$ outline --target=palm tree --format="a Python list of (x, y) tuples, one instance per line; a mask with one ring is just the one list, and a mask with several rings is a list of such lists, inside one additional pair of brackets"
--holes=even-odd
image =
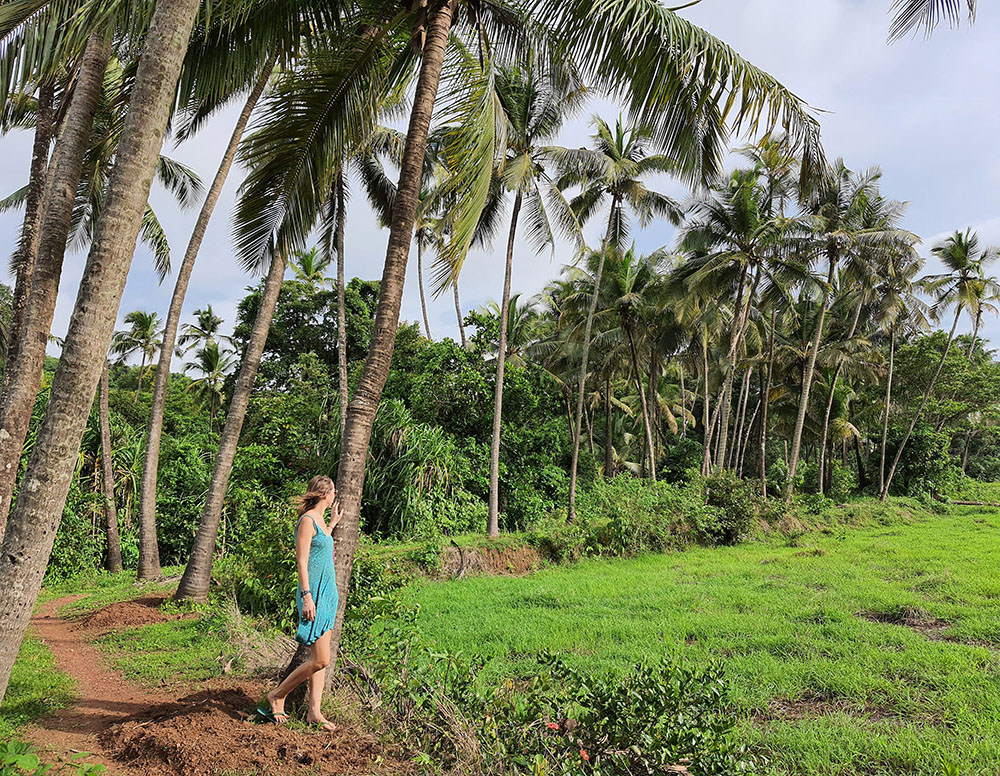
[(786, 236), (800, 228), (802, 224), (775, 211), (771, 179), (756, 168), (734, 172), (727, 180), (717, 182), (708, 194), (695, 200), (690, 207), (692, 215), (681, 232), (680, 249), (691, 257), (675, 274), (675, 280), (685, 283), (688, 290), (704, 298), (733, 299), (727, 362), (719, 398), (711, 424), (719, 429), (718, 450), (715, 461), (715, 469), (724, 468), (728, 453), (728, 430), (733, 386), (737, 363), (761, 284), (767, 288), (782, 289), (790, 282), (794, 270), (782, 254)]
[(219, 333), (224, 320), (216, 315), (210, 303), (203, 308), (194, 311), (195, 323), (184, 324), (181, 328), (181, 333), (177, 340), (178, 344), (177, 353), (180, 356), (194, 349), (200, 348), (216, 342), (220, 339)]
[(865, 215), (879, 196), (877, 185), (882, 173), (875, 167), (860, 175), (855, 175), (839, 159), (827, 172), (809, 208), (814, 221), (811, 249), (814, 256), (821, 256), (826, 263), (827, 274), (804, 369), (797, 416), (791, 442), (788, 479), (785, 489), (785, 500), (790, 501), (794, 493), (795, 479), (812, 383), (828, 310), (842, 260), (851, 265), (859, 261), (859, 249), (877, 252), (903, 249), (915, 239), (913, 235), (880, 223), (873, 226), (865, 221)]
[(107, 353), (157, 163), (187, 43), (199, 5), (198, 0), (162, 0), (156, 4), (135, 77), (132, 99), (118, 144), (115, 164), (107, 187), (108, 195), (86, 264), (62, 355), (52, 383), (48, 405), (24, 475), (39, 487), (22, 490), (11, 514), (0, 557), (0, 609), (7, 614), (0, 622), (0, 698), (7, 690), (11, 669), (37, 597), (68, 492), (82, 435)]
[[(849, 311), (850, 323), (846, 331), (845, 342), (850, 343), (856, 335), (863, 306), (877, 301), (879, 273), (898, 264), (897, 253), (912, 254), (917, 240), (915, 235), (908, 241), (901, 241), (898, 245), (876, 246), (874, 251), (863, 245), (856, 252), (856, 259), (850, 263), (840, 286), (849, 290), (844, 301)], [(878, 195), (872, 198), (862, 217), (861, 227), (888, 230), (898, 230), (906, 206)], [(819, 451), (819, 493), (823, 494), (826, 469), (827, 441), (833, 404), (835, 400), (840, 376), (847, 362), (848, 351), (837, 361), (828, 396)], [(889, 250), (886, 256), (886, 246)]]
[(114, 468), (112, 453), (109, 402), (109, 389), (108, 366), (106, 359), (99, 387), (99, 410), (101, 473), (104, 496), (104, 504), (107, 545), (107, 570), (112, 573), (117, 573), (123, 570), (116, 508)]
[(949, 353), (961, 314), (967, 311), (974, 320), (979, 315), (984, 300), (983, 295), (986, 290), (986, 267), (1000, 259), (1000, 252), (995, 248), (980, 249), (978, 235), (970, 229), (964, 233), (956, 232), (934, 247), (931, 252), (943, 263), (947, 271), (941, 274), (924, 277), (921, 282), (927, 291), (934, 296), (932, 311), (936, 317), (948, 307), (955, 307), (955, 313), (945, 346), (934, 373), (926, 386), (920, 403), (897, 450), (884, 482), (880, 498), (885, 501), (904, 449), (921, 417)]
[[(76, 145), (83, 138), (63, 132), (54, 154), (48, 186), (76, 184), (72, 199), (45, 195), (46, 216), (22, 324), (26, 348), (18, 357), (15, 369), (10, 370), (9, 390), (5, 396), (2, 413), (9, 421), (8, 432), (12, 435), (0, 444), (0, 461), (6, 454), (19, 459), (24, 439), (24, 425), (33, 405), (44, 358), (40, 335), (50, 329), (67, 241), (80, 245), (89, 242), (104, 205), (108, 184), (108, 174), (118, 146), (122, 123), (128, 104), (125, 72), (120, 62), (108, 54), (109, 48), (102, 43), (94, 55), (93, 75), (102, 85), (91, 114), (80, 118), (80, 130), (86, 129), (87, 141), (85, 146)], [(161, 155), (157, 167), (157, 177), (184, 205), (199, 192), (199, 180), (189, 169)], [(141, 238), (152, 250), (156, 268), (162, 279), (169, 267), (169, 247), (156, 215), (147, 203), (140, 229)], [(9, 503), (7, 469), (2, 470), (6, 473), (0, 477), (0, 491), (3, 515)], [(68, 113), (73, 113), (73, 103), (81, 97), (80, 111), (91, 109), (86, 100), (89, 86), (71, 100)], [(9, 204), (30, 192), (30, 184), (6, 199)], [(95, 33), (88, 42), (88, 51), (94, 43), (102, 35)], [(84, 148), (82, 160), (75, 156), (80, 147)], [(55, 181), (59, 169), (66, 174)], [(70, 194), (69, 190), (60, 188), (60, 194)]]
[[(506, 251), (504, 282), (499, 313), (499, 335), (491, 445), (488, 520), (488, 534), (491, 539), (499, 537), (499, 465), (502, 419), (503, 386), (508, 350), (509, 321), (511, 308), (511, 284), (514, 250), (522, 209), (529, 225), (529, 238), (537, 252), (554, 245), (557, 231), (581, 243), (579, 222), (555, 181), (546, 171), (565, 150), (550, 145), (579, 100), (580, 88), (563, 89), (539, 70), (533, 62), (522, 65), (498, 69), (495, 87), (504, 145), (501, 149), (500, 176), (503, 189), (514, 193)], [(447, 281), (454, 282), (457, 268), (452, 266)]]
[[(36, 396), (47, 343), (46, 336), (51, 329), (63, 260), (76, 201), (75, 197), (82, 175), (84, 157), (91, 138), (93, 123), (103, 86), (104, 75), (110, 56), (110, 43), (102, 33), (96, 31), (88, 40), (77, 73), (77, 82), (62, 123), (62, 129), (51, 160), (43, 200), (45, 204), (37, 255), (32, 273), (17, 346), (17, 359), (8, 363), (4, 379), (6, 387), (0, 412), (0, 538), (3, 538), (23, 446)], [(0, 657), (0, 690), (2, 686), (3, 661)]]
[[(959, 25), (961, 21), (962, 0), (893, 0), (892, 10), (895, 14), (890, 27), (890, 40), (897, 40), (916, 29), (923, 28), (928, 37), (944, 17), (953, 26)], [(965, 0), (970, 22), (975, 21), (977, 0)]]
[[(46, 78), (39, 87), (36, 107), (35, 130), (29, 178), (25, 199), (25, 213), (17, 247), (11, 261), (16, 278), (12, 303), (12, 319), (4, 349), (6, 353), (5, 363), (9, 364), (17, 361), (20, 336), (40, 239), (41, 222), (45, 212), (44, 191), (49, 162), (49, 153), (55, 130), (55, 87), (53, 79)], [(5, 370), (0, 383), (0, 402), (5, 394), (10, 377), (10, 370)]]
[(143, 373), (148, 359), (151, 363), (162, 343), (162, 331), (158, 314), (139, 310), (128, 313), (123, 320), (130, 328), (114, 332), (112, 344), (112, 352), (123, 360), (139, 352), (141, 360), (136, 393), (136, 401), (141, 395)]
[[(594, 148), (569, 151), (561, 156), (564, 169), (560, 187), (580, 186), (582, 190), (570, 203), (580, 223), (587, 222), (606, 202), (610, 205), (603, 247), (599, 250), (594, 281), (595, 288), (601, 288), (605, 259), (609, 251), (623, 249), (631, 230), (626, 209), (633, 211), (642, 225), (647, 225), (655, 215), (668, 216), (677, 223), (681, 211), (670, 198), (647, 189), (642, 180), (646, 175), (678, 171), (677, 163), (669, 156), (649, 153), (653, 138), (652, 131), (646, 128), (626, 127), (620, 116), (613, 131), (601, 118), (595, 118)], [(598, 296), (594, 295), (587, 313), (583, 336), (574, 427), (574, 447), (570, 475), (568, 519), (574, 520), (580, 442), (591, 337)]]
[(317, 246), (307, 251), (295, 251), (289, 263), (294, 275), (295, 279), (308, 285), (318, 290), (326, 287), (331, 281), (326, 275), (332, 261), (330, 255), (322, 256)]
[(251, 116), (265, 89), (275, 65), (273, 57), (262, 65), (238, 118), (215, 176), (202, 205), (177, 274), (163, 332), (163, 344), (154, 379), (140, 494), (140, 543), (138, 576), (141, 580), (161, 576), (156, 535), (156, 495), (159, 459), (171, 361), (184, 301), (198, 254), (210, 221), (236, 156), (237, 150)]
[(428, 248), (440, 248), (443, 243), (441, 232), (441, 219), (434, 214), (440, 204), (439, 192), (435, 189), (425, 187), (421, 190), (414, 229), (414, 240), (417, 251), (417, 270), (418, 288), (425, 336), (432, 341), (424, 287), (423, 257)]
[(186, 364), (183, 371), (195, 371), (200, 375), (195, 378), (190, 388), (203, 400), (208, 402), (210, 417), (210, 430), (214, 428), (217, 413), (225, 399), (224, 386), (227, 377), (235, 362), (228, 350), (222, 350), (216, 341), (208, 341), (196, 352), (194, 361)]

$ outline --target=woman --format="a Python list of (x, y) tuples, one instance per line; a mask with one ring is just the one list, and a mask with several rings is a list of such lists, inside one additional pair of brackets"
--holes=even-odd
[(307, 722), (321, 726), (323, 730), (332, 731), (336, 728), (321, 713), (321, 700), (325, 682), (325, 670), (330, 663), (331, 634), (337, 613), (338, 599), (334, 562), (333, 530), (342, 517), (342, 509), (339, 504), (331, 509), (330, 522), (326, 523), (325, 512), (336, 503), (337, 493), (333, 482), (328, 476), (316, 476), (310, 481), (307, 492), (300, 500), (297, 510), (299, 517), (296, 533), (296, 556), (299, 586), (296, 596), (299, 618), (296, 637), (299, 642), (310, 647), (310, 657), (283, 680), (280, 685), (266, 696), (271, 709), (258, 709), (263, 717), (277, 723), (286, 723), (289, 717), (284, 708), (286, 697), (308, 679), (309, 691)]

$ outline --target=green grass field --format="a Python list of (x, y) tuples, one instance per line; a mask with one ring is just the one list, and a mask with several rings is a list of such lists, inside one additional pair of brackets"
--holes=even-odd
[(541, 647), (561, 654), (572, 664), (596, 670), (625, 671), (633, 663), (668, 655), (691, 662), (722, 661), (729, 679), (733, 706), (746, 739), (770, 758), (775, 774), (943, 774), (943, 760), (960, 766), (962, 774), (1000, 774), (1000, 510), (952, 506), (944, 516), (914, 510), (912, 520), (866, 504), (860, 508), (876, 515), (875, 523), (721, 549), (697, 548), (680, 554), (649, 556), (629, 561), (588, 561), (519, 578), (478, 577), (449, 582), (423, 582), (416, 592), (422, 629), (441, 648), (490, 657), (487, 673), (517, 676), (532, 671), (531, 656)]

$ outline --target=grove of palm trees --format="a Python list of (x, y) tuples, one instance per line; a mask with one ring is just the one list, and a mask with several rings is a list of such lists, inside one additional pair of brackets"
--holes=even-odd
[[(112, 3), (105, 0), (11, 0), (0, 4), (0, 142), (31, 152), (2, 176), (0, 235), (11, 253), (9, 281), (0, 291), (0, 776), (54, 772), (218, 776), (229, 774), (915, 774), (1000, 773), (995, 532), (1000, 526), (1000, 365), (990, 339), (1000, 308), (1000, 254), (993, 221), (954, 222), (938, 232), (913, 230), (947, 196), (895, 161), (848, 157), (822, 133), (831, 109), (788, 87), (795, 61), (767, 72), (692, 20), (705, 9), (647, 0), (377, 0)], [(979, 47), (990, 28), (973, 1), (897, 0), (886, 11), (877, 57), (962, 34)], [(320, 531), (332, 536), (334, 589), (328, 611), (313, 563)], [(271, 690), (307, 665), (317, 672), (280, 707)], [(325, 623), (317, 640), (291, 639), (307, 623)]]

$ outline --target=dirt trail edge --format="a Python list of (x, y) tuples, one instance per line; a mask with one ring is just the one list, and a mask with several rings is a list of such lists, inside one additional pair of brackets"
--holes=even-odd
[(75, 680), (78, 696), (73, 704), (27, 729), (25, 737), (52, 758), (90, 752), (89, 762), (106, 765), (108, 776), (216, 776), (221, 773), (260, 776), (291, 776), (304, 773), (332, 776), (409, 776), (414, 769), (406, 752), (382, 745), (373, 735), (347, 724), (333, 733), (293, 730), (282, 726), (253, 724), (251, 713), (264, 687), (253, 681), (221, 679), (195, 685), (148, 688), (126, 681), (110, 668), (100, 650), (89, 642), (115, 622), (119, 627), (166, 620), (158, 606), (163, 600), (154, 596), (110, 605), (84, 618), (60, 618), (58, 609), (80, 596), (67, 596), (44, 604), (32, 620), (34, 629), (53, 652), (57, 668)]
[(105, 754), (97, 736), (116, 723), (141, 714), (172, 699), (167, 695), (129, 683), (108, 668), (99, 649), (89, 643), (87, 634), (76, 621), (59, 617), (59, 608), (83, 596), (69, 596), (46, 602), (32, 618), (32, 627), (53, 653), (57, 669), (70, 676), (76, 683), (77, 697), (74, 703), (51, 716), (39, 721), (28, 729), (26, 737), (31, 743), (58, 756), (67, 756), (82, 752), (93, 752), (88, 761), (107, 765), (107, 774), (130, 774), (135, 772), (113, 762)]

